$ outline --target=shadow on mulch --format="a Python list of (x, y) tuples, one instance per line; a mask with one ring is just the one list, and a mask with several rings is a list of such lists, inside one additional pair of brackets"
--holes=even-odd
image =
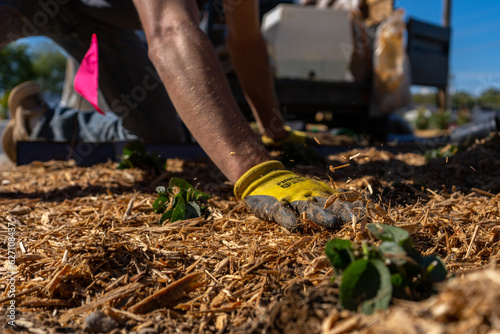
[[(410, 205), (427, 198), (421, 194), (430, 194), (427, 189), (436, 192), (457, 190), (466, 193), (475, 188), (494, 193), (500, 192), (500, 180), (497, 175), (500, 168), (500, 137), (496, 136), (491, 139), (474, 145), (452, 157), (432, 159), (426, 162), (421, 153), (405, 153), (397, 154), (373, 148), (353, 150), (330, 156), (325, 162), (311, 166), (302, 164), (300, 159), (294, 161), (293, 171), (313, 177), (318, 177), (324, 180), (330, 178), (338, 188), (347, 188), (354, 185), (358, 190), (370, 186), (373, 201), (393, 205)], [(41, 187), (34, 186), (29, 190), (20, 190), (10, 191), (9, 187), (1, 186), (0, 199), (36, 199), (57, 202), (73, 198), (110, 193), (117, 195), (136, 191), (156, 193), (156, 186), (167, 185), (171, 177), (183, 178), (197, 188), (213, 196), (228, 198), (232, 196), (232, 186), (228, 183), (226, 178), (208, 158), (193, 161), (173, 160), (169, 163), (171, 167), (167, 172), (159, 175), (146, 171), (141, 171), (141, 177), (133, 180), (124, 180), (122, 176), (115, 177), (106, 184), (96, 180), (95, 184), (72, 184), (57, 174), (58, 182), (51, 186)], [(108, 175), (112, 172), (118, 173), (114, 166), (105, 164), (91, 167), (99, 175), (104, 174)], [(40, 165), (50, 173), (56, 173), (60, 167), (45, 165)], [(327, 165), (336, 166), (347, 165), (346, 167), (330, 171)], [(30, 177), (43, 178), (48, 176), (40, 174)], [(175, 167), (176, 162), (181, 166)]]
[[(156, 186), (168, 186), (169, 180), (174, 177), (185, 179), (198, 189), (208, 193), (212, 196), (222, 196), (227, 197), (232, 196), (232, 187), (224, 176), (210, 160), (185, 161), (173, 159), (167, 167), (167, 171), (159, 175), (149, 170), (130, 169), (120, 170), (112, 163), (101, 164), (90, 167), (77, 167), (61, 161), (53, 161), (45, 163), (37, 163), (19, 167), (15, 170), (10, 172), (0, 188), (0, 199), (38, 199), (42, 201), (59, 202), (76, 198), (106, 194), (120, 195), (128, 193), (139, 192), (156, 194)], [(176, 163), (181, 165), (178, 167), (170, 167)]]
[(310, 175), (323, 176), (327, 174), (334, 182), (337, 187), (347, 188), (351, 186), (358, 188), (366, 188), (369, 183), (373, 194), (372, 199), (384, 203), (409, 205), (428, 198), (424, 194), (430, 195), (432, 191), (438, 193), (459, 191), (465, 194), (477, 189), (495, 194), (500, 192), (500, 179), (497, 174), (500, 169), (500, 136), (497, 135), (490, 139), (479, 142), (467, 148), (463, 148), (455, 156), (425, 160), (423, 152), (394, 154), (390, 152), (375, 148), (359, 149), (333, 155), (329, 157), (328, 164), (332, 166), (348, 166), (330, 171), (325, 166), (304, 171)]
[(122, 194), (132, 192), (137, 189), (134, 187), (111, 187), (111, 188), (99, 186), (90, 186), (83, 188), (80, 186), (75, 185), (59, 189), (52, 190), (44, 192), (33, 192), (29, 193), (21, 192), (0, 192), (0, 199), (39, 199), (43, 201), (60, 202), (70, 199), (81, 197), (86, 197), (92, 195), (105, 194), (110, 192), (114, 194)]
[(327, 317), (334, 307), (340, 307), (338, 300), (339, 291), (336, 283), (325, 283), (315, 286), (309, 280), (305, 279), (291, 283), (284, 291), (282, 299), (273, 301), (268, 307), (254, 310), (253, 320), (239, 328), (233, 328), (234, 333), (288, 333), (292, 334), (309, 333), (320, 333), (323, 320)]

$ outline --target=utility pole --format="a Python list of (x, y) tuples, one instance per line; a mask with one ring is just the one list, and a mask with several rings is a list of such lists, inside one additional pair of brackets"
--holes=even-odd
[(442, 0), (444, 1), (443, 6), (443, 24), (445, 27), (449, 27), (451, 23), (451, 10), (452, 0)]
[[(450, 27), (451, 23), (451, 12), (452, 0), (443, 0), (443, 26), (446, 27)], [(439, 109), (446, 110), (448, 106), (448, 87), (442, 87), (438, 89), (438, 105)], [(448, 61), (449, 63), (449, 58)]]

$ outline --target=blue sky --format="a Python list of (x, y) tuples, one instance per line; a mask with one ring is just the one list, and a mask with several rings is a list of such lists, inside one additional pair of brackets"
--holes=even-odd
[[(486, 89), (491, 87), (500, 88), (500, 1), (496, 0), (468, 1), (462, 0), (453, 0), (451, 14), (452, 38), (450, 53), (450, 72), (451, 76), (450, 85), (451, 91), (457, 90), (466, 91), (475, 95), (481, 94)], [(437, 0), (396, 0), (396, 6), (404, 8), (408, 15), (431, 23), (442, 24), (443, 20), (443, 1)]]

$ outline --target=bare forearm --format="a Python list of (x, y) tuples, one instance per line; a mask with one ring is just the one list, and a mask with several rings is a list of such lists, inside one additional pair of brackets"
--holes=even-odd
[(283, 120), (279, 108), (279, 103), (275, 94), (273, 76), (269, 62), (265, 41), (260, 34), (251, 44), (243, 45), (239, 45), (234, 41), (228, 40), (228, 46), (230, 50), (231, 58), (239, 79), (241, 85), (254, 115), (259, 124), (261, 132), (272, 138), (278, 139), (284, 137), (286, 133), (283, 128)]
[(259, 9), (259, 0), (245, 0), (238, 2), (237, 7), (232, 0), (224, 0), (226, 21), (228, 29), (227, 43), (233, 64), (244, 92), (262, 133), (274, 139), (281, 139), (287, 134), (283, 128), (283, 121), (279, 109), (279, 104), (275, 95), (273, 77), (269, 62), (266, 44), (260, 30)]
[[(234, 182), (247, 170), (257, 164), (269, 159), (267, 153), (249, 127), (233, 98), (223, 71), (211, 44), (192, 18), (181, 15), (188, 12), (177, 8), (163, 8), (164, 14), (149, 9), (150, 2), (160, 3), (163, 1), (135, 0), (148, 40), (150, 51), (150, 57), (155, 65), (176, 109), (186, 125), (209, 156), (230, 181)], [(185, 2), (165, 1), (173, 6), (182, 6)], [(178, 10), (176, 17), (166, 17), (169, 11)], [(148, 3), (142, 8), (142, 3)]]

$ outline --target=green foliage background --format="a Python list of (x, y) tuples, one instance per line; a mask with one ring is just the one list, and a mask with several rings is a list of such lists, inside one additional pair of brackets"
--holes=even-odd
[[(477, 97), (465, 91), (458, 91), (453, 94), (452, 99), (452, 109), (459, 110), (465, 108), (471, 109), (475, 106), (478, 106), (484, 109), (494, 109), (492, 110), (500, 109), (500, 88), (490, 87), (481, 92), (481, 94)], [(417, 106), (422, 106), (437, 105), (437, 97), (435, 93), (429, 94), (413, 94), (412, 97), (413, 103)]]
[(491, 109), (495, 110), (500, 108), (500, 88), (489, 88), (480, 95), (478, 99), (478, 103), (482, 108), (487, 109)]
[(436, 93), (426, 94), (413, 94), (412, 97), (417, 113), (416, 118), (412, 124), (415, 129), (447, 129), (452, 122), (459, 126), (469, 123), (472, 120), (471, 115), (471, 110), (476, 107), (486, 110), (500, 110), (500, 89), (492, 87), (484, 90), (478, 97), (464, 91), (459, 91), (454, 93), (452, 97), (452, 102), (451, 109), (457, 112), (456, 113), (449, 110), (443, 111), (441, 110), (433, 112), (429, 115), (428, 107), (437, 105), (437, 97)]
[(39, 82), (44, 93), (61, 94), (64, 79), (66, 62), (66, 57), (54, 43), (50, 42), (42, 42), (34, 50), (30, 48), (24, 43), (14, 43), (6, 47), (0, 51), (0, 118), (7, 118), (7, 103), (10, 92), (14, 87), (23, 82), (33, 80)]

